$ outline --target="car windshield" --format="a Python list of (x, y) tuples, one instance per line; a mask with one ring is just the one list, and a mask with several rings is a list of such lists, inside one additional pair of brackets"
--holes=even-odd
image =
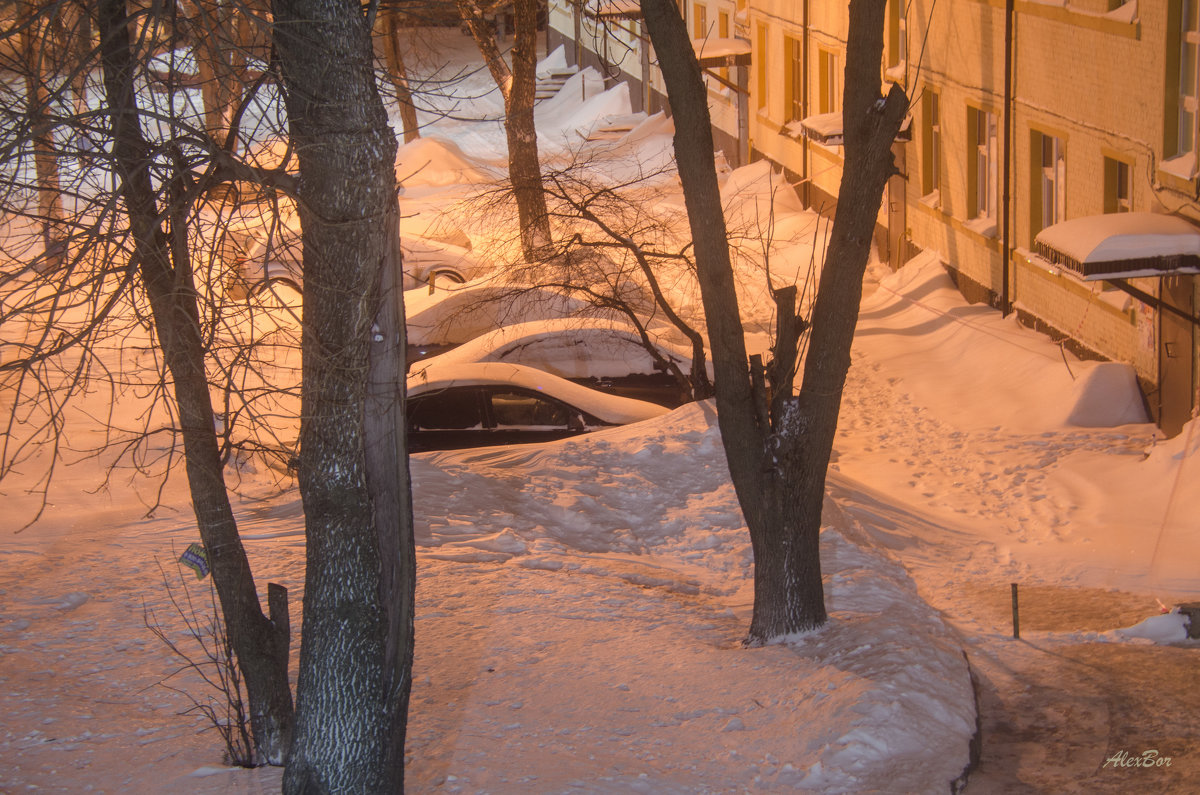
[(563, 428), (568, 426), (571, 414), (567, 407), (560, 403), (526, 393), (497, 391), (492, 393), (491, 399), (494, 419), (498, 428), (510, 428), (514, 427), (527, 428)]

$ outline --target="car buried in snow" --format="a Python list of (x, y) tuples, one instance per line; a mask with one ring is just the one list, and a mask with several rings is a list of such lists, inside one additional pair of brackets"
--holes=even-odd
[(408, 377), (406, 414), (409, 451), (415, 453), (439, 450), (545, 442), (582, 435), (601, 428), (623, 425), (657, 417), (670, 411), (666, 407), (653, 403), (602, 393), (536, 369), (514, 364), (493, 362), (485, 363), (448, 363), (444, 366), (426, 366)]
[(407, 334), (407, 361), (410, 366), (415, 362), (445, 352), (511, 323), (580, 315), (594, 310), (582, 301), (556, 288), (505, 283), (497, 279), (487, 277), (460, 285), (453, 284), (431, 289), (420, 288), (405, 291), (404, 298)]
[[(294, 218), (285, 218), (272, 227), (262, 226), (229, 230), (232, 254), (228, 257), (226, 290), (232, 297), (240, 299), (259, 295), (268, 290), (284, 287), (302, 294), (303, 290), (302, 256), (299, 231)], [(401, 246), (405, 288), (430, 288), (448, 283), (462, 284), (494, 270), (468, 248), (452, 243), (408, 234), (401, 237)]]
[(646, 330), (659, 358), (647, 351), (641, 335), (633, 325), (619, 320), (579, 317), (553, 317), (542, 320), (534, 320), (496, 328), (435, 356), (411, 363), (411, 372), (416, 373), (426, 367), (444, 367), (455, 363), (504, 362), (529, 366), (603, 392), (650, 401), (672, 408), (692, 400), (690, 389), (669, 371), (668, 362), (686, 378), (690, 372), (692, 361), (688, 351), (667, 339), (671, 331), (658, 327)]

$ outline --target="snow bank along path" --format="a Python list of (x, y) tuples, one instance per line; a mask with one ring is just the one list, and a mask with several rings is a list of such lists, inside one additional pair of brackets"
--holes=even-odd
[[(421, 548), (417, 653), (409, 745), (409, 776), (413, 791), (564, 792), (888, 791), (941, 792), (963, 769), (975, 719), (967, 668), (956, 638), (919, 598), (903, 569), (871, 550), (861, 527), (831, 504), (823, 541), (831, 622), (819, 631), (768, 648), (741, 649), (750, 603), (749, 547), (728, 479), (711, 410), (699, 403), (653, 421), (557, 445), (418, 456), (414, 471)], [(187, 702), (179, 694), (154, 685), (176, 664), (143, 626), (143, 599), (177, 639), (184, 637), (165, 602), (155, 562), (193, 539), (180, 490), (158, 519), (132, 520), (130, 505), (116, 505), (101, 524), (86, 499), (57, 509), (51, 521), (4, 541), (0, 709), (6, 717), (0, 749), (3, 790), (166, 792), (270, 791), (279, 772), (221, 769), (215, 738), (196, 717), (179, 717)], [(258, 575), (288, 585), (298, 615), (304, 550), (295, 495), (240, 504), (244, 534)], [(184, 674), (173, 682), (199, 693), (196, 681)]]
[(418, 457), (414, 472), (426, 571), (433, 571), (435, 584), (422, 589), (418, 634), (427, 640), (418, 654), (415, 721), (410, 746), (416, 773), (467, 791), (514, 791), (517, 785), (540, 792), (725, 792), (745, 789), (944, 792), (965, 767), (976, 718), (967, 667), (955, 637), (920, 599), (903, 569), (873, 551), (862, 529), (830, 502), (823, 547), (831, 621), (827, 628), (762, 649), (741, 648), (752, 600), (749, 544), (725, 466), (711, 406), (697, 403), (655, 420), (562, 444), (534, 448), (437, 453)]
[[(1160, 615), (1159, 600), (1169, 606), (1200, 597), (1195, 562), (1200, 554), (1199, 428), (1164, 442), (1145, 420), (1128, 368), (1112, 363), (1079, 362), (1045, 339), (986, 308), (966, 305), (933, 256), (884, 278), (863, 304), (829, 492), (916, 580), (922, 593), (962, 636), (980, 688), (983, 760), (968, 784), (967, 794), (1016, 792), (1105, 793), (1192, 791), (1200, 771), (1200, 693), (1195, 686), (1197, 641), (1183, 641), (1179, 615)], [(1148, 750), (1172, 761), (1150, 768), (1105, 764), (1123, 754), (1140, 758)], [(1011, 639), (1011, 582), (1021, 593), (1021, 640)]]

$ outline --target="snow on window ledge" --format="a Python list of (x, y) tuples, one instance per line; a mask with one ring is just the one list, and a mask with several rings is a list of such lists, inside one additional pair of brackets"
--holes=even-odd
[(1185, 180), (1192, 180), (1196, 178), (1197, 157), (1195, 151), (1171, 158), (1162, 160), (1159, 165), (1160, 169), (1170, 175)]
[(1138, 11), (1138, 4), (1137, 0), (1129, 0), (1122, 5), (1104, 15), (1108, 19), (1131, 24), (1139, 22)]
[(920, 198), (920, 202), (924, 205), (936, 210), (941, 210), (940, 190), (934, 190)]
[(996, 238), (998, 229), (996, 218), (987, 216), (979, 216), (966, 222), (964, 226), (967, 230), (985, 237)]
[(783, 125), (781, 129), (781, 133), (796, 141), (800, 141), (804, 134), (801, 120), (790, 120)]

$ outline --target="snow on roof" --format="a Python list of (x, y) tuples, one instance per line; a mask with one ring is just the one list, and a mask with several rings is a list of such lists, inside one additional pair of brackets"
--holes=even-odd
[[(800, 123), (801, 132), (807, 137), (821, 144), (829, 146), (835, 146), (844, 144), (843, 112), (839, 110), (829, 113), (812, 115), (804, 118)], [(905, 117), (896, 136), (897, 141), (911, 141), (911, 130), (912, 116)], [(795, 127), (786, 127), (791, 135), (795, 136)]]
[(692, 40), (692, 46), (695, 51), (701, 67), (709, 68), (734, 65), (745, 66), (750, 64), (751, 54), (751, 46), (749, 41), (738, 38), (722, 38), (709, 36)]
[(803, 131), (809, 137), (822, 143), (835, 144), (841, 144), (843, 135), (843, 115), (841, 111), (831, 112), (832, 113), (819, 114), (806, 117), (801, 123)]
[(656, 404), (596, 391), (531, 367), (507, 363), (486, 362), (482, 363), (448, 363), (444, 366), (428, 366), (408, 377), (407, 390), (409, 397), (451, 387), (480, 385), (516, 386), (546, 394), (590, 414), (603, 421), (615, 424), (626, 424), (653, 418), (668, 413), (670, 409)]
[[(1089, 279), (1157, 275), (1166, 272), (1198, 272), (1200, 252), (1200, 228), (1179, 217), (1147, 212), (1133, 212), (1091, 216), (1067, 220), (1043, 229), (1034, 240), (1038, 254), (1055, 264), (1064, 266)], [(1121, 262), (1125, 267), (1117, 269), (1103, 265)]]
[(589, 4), (588, 11), (599, 18), (624, 19), (640, 19), (642, 15), (640, 0), (602, 0), (594, 5)]

